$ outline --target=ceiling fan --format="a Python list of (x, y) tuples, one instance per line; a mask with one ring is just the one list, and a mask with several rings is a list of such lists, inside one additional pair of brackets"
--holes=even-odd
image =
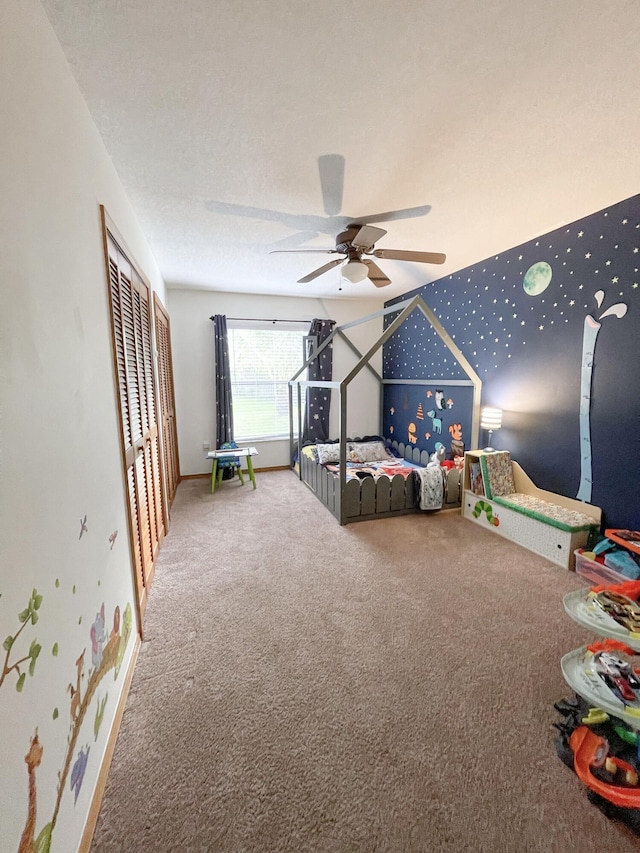
[(311, 249), (275, 250), (270, 253), (310, 253), (337, 254), (342, 257), (332, 260), (298, 280), (298, 283), (307, 283), (322, 275), (340, 264), (344, 264), (341, 271), (342, 276), (352, 283), (356, 283), (368, 278), (377, 288), (389, 285), (391, 281), (373, 260), (363, 259), (363, 255), (369, 255), (381, 259), (403, 260), (423, 263), (440, 264), (445, 263), (446, 255), (439, 253), (385, 249), (374, 249), (375, 243), (386, 234), (386, 230), (366, 224), (354, 223), (347, 225), (347, 229), (337, 235), (335, 249)]

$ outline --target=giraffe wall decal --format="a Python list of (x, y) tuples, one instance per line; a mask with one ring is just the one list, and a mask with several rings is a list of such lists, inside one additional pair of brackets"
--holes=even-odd
[(34, 838), (36, 823), (36, 789), (35, 770), (41, 763), (43, 752), (43, 748), (39, 741), (37, 729), (31, 741), (30, 748), (25, 758), (28, 771), (28, 814), (27, 818), (18, 849), (18, 853), (31, 853), (34, 849)]
[[(580, 445), (581, 475), (579, 488), (576, 496), (579, 501), (590, 502), (592, 495), (592, 465), (590, 420), (591, 398), (591, 390), (593, 375), (594, 355), (597, 338), (601, 327), (601, 320), (608, 316), (624, 317), (627, 312), (627, 305), (623, 303), (616, 303), (601, 314), (597, 320), (590, 314), (585, 317), (583, 336), (579, 422), (580, 428)], [(605, 295), (604, 291), (600, 290), (594, 294), (598, 309), (601, 307)]]
[(71, 706), (70, 708), (72, 721), (77, 720), (81, 704), (81, 682), (84, 672), (84, 657), (86, 649), (84, 649), (76, 661), (77, 673), (77, 683), (75, 687), (72, 683), (69, 684), (67, 690), (71, 696)]

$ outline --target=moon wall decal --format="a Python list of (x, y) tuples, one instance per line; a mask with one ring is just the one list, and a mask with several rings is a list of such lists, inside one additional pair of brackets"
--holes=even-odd
[(550, 266), (547, 262), (541, 261), (530, 266), (524, 276), (523, 283), (523, 288), (526, 294), (530, 296), (537, 296), (546, 290), (550, 283), (552, 276), (552, 270)]

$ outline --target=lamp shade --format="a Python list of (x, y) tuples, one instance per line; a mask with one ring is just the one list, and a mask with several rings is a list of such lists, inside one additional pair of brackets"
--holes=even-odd
[(350, 261), (342, 267), (342, 276), (352, 283), (356, 283), (362, 281), (368, 277), (369, 269), (366, 264), (358, 261)]
[(501, 428), (502, 424), (502, 410), (494, 407), (483, 407), (481, 411), (481, 420), (480, 424), (481, 428), (493, 431)]

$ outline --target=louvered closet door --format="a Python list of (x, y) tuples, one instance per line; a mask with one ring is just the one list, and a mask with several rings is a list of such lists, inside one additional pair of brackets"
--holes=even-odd
[(151, 306), (149, 289), (108, 230), (106, 236), (108, 259), (114, 352), (121, 416), (123, 454), (125, 466), (138, 602), (142, 616), (158, 550), (165, 532), (160, 455), (151, 330)]
[(166, 479), (167, 499), (169, 507), (173, 501), (180, 476), (178, 451), (177, 432), (175, 413), (175, 401), (172, 366), (170, 323), (168, 315), (158, 297), (154, 293), (154, 308), (158, 379), (162, 435), (164, 467)]

